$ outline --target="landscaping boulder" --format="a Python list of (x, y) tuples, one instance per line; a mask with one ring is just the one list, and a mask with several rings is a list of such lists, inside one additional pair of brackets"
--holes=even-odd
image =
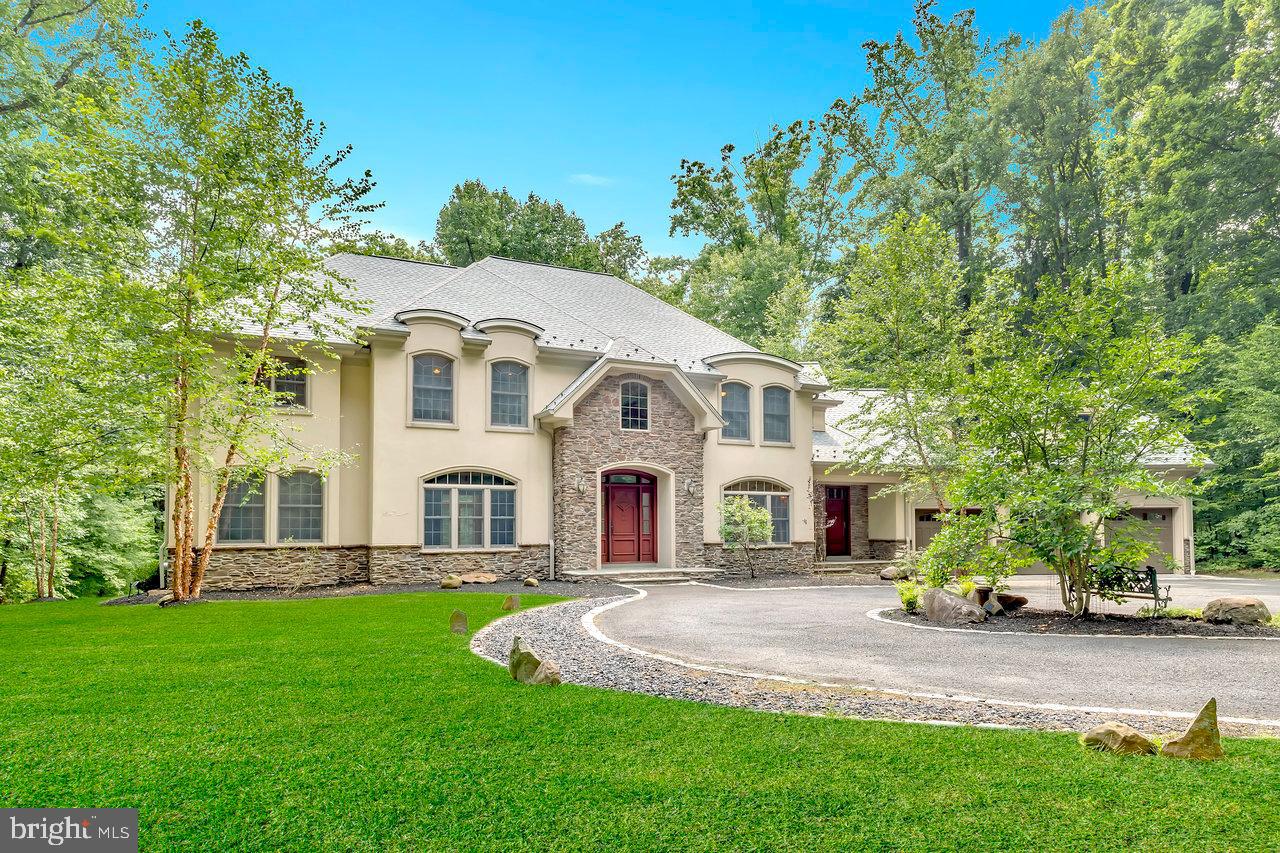
[(439, 586), (443, 589), (457, 589), (461, 587), (462, 583), (462, 579), (457, 574), (447, 574), (441, 581)]
[(895, 564), (882, 569), (879, 575), (880, 579), (893, 581), (906, 579), (912, 574), (912, 569), (909, 565)]
[(1224, 757), (1217, 720), (1216, 698), (1211, 698), (1202, 709), (1182, 736), (1166, 742), (1161, 749), (1161, 754), (1172, 757), (1201, 760), (1216, 760)]
[(931, 588), (924, 591), (923, 602), (925, 615), (928, 620), (948, 624), (962, 624), (983, 622), (987, 615), (981, 607), (956, 594), (940, 588)]
[(526, 684), (544, 684), (555, 686), (563, 682), (557, 665), (550, 661), (542, 661), (517, 635), (514, 639), (509, 658), (509, 671), (516, 681)]
[(996, 598), (1006, 615), (1011, 615), (1027, 605), (1030, 600), (1025, 596), (1013, 594), (999, 593)]
[(505, 611), (512, 611), (518, 609), (520, 604), (518, 595), (508, 595), (505, 599), (500, 608)]
[(534, 577), (530, 576), (525, 578), (523, 582), (523, 586), (528, 587), (539, 587), (540, 583), (538, 579)]
[(1123, 723), (1113, 721), (1109, 721), (1093, 728), (1080, 736), (1080, 743), (1084, 746), (1092, 749), (1124, 755), (1147, 754), (1155, 754), (1157, 749), (1154, 743), (1135, 729)]
[(488, 572), (468, 572), (461, 575), (461, 579), (463, 583), (478, 584), (488, 584), (496, 582), (499, 578), (496, 574)]
[(464, 635), (468, 633), (468, 622), (466, 614), (459, 610), (454, 610), (450, 618), (450, 629), (453, 633)]
[(1270, 621), (1271, 615), (1264, 602), (1257, 598), (1246, 596), (1229, 596), (1210, 601), (1203, 609), (1203, 615), (1206, 622), (1244, 626), (1255, 625), (1265, 625)]
[(990, 596), (982, 605), (983, 610), (990, 616), (1005, 615), (1005, 611), (998, 598), (994, 596)]

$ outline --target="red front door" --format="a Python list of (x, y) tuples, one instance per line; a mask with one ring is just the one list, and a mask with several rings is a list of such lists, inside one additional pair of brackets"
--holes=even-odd
[(609, 563), (633, 563), (656, 562), (656, 483), (652, 476), (636, 472), (609, 472), (602, 477), (603, 498), (601, 547), (602, 561)]
[(848, 556), (850, 552), (848, 521), (849, 511), (849, 491), (847, 487), (826, 487), (825, 505), (826, 527), (826, 552), (828, 556)]

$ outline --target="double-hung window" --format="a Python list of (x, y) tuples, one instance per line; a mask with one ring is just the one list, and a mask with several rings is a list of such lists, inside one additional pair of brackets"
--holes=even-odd
[(725, 497), (744, 496), (753, 504), (769, 511), (773, 528), (770, 544), (788, 544), (790, 540), (790, 519), (791, 493), (786, 487), (766, 480), (743, 480), (729, 485), (724, 490)]
[(727, 382), (721, 386), (721, 413), (726, 422), (721, 431), (722, 438), (730, 440), (750, 441), (750, 390), (747, 385), (735, 382)]
[(528, 426), (528, 366), (514, 361), (498, 361), (491, 364), (490, 389), (490, 424), (496, 427), (513, 427), (522, 428)]
[(763, 441), (774, 443), (791, 443), (791, 390), (778, 386), (770, 386), (763, 389)]
[(476, 549), (508, 548), (516, 546), (516, 483), (497, 475), (484, 472), (464, 471), (440, 475), (424, 481), (423, 522), (423, 546), (429, 550)]
[(304, 542), (321, 542), (323, 538), (323, 482), (320, 476), (312, 472), (301, 471), (278, 478), (277, 514), (277, 539), (281, 541)]
[(412, 402), (412, 420), (418, 422), (452, 424), (454, 420), (454, 401), (453, 392), (454, 364), (452, 360), (444, 356), (432, 354), (422, 354), (413, 357)]
[(265, 478), (255, 477), (234, 482), (229, 485), (225, 498), (222, 512), (219, 518), (217, 537), (219, 543), (265, 543), (266, 521)]

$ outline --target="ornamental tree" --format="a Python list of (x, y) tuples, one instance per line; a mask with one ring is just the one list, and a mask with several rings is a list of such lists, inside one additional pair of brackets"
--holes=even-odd
[(720, 535), (725, 548), (741, 551), (744, 564), (751, 578), (756, 578), (755, 567), (752, 558), (752, 550), (770, 542), (773, 530), (772, 517), (767, 509), (754, 503), (746, 496), (738, 495), (722, 499), (718, 507), (721, 519)]

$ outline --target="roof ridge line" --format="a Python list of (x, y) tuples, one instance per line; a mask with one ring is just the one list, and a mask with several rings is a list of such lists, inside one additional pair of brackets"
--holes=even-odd
[[(550, 308), (570, 316), (576, 321), (592, 329), (610, 341), (611, 347), (615, 337), (588, 321), (580, 317), (575, 313), (551, 303), (540, 296), (498, 272), (485, 268), (484, 272), (497, 278), (520, 290)], [(476, 266), (484, 263), (482, 259)], [(544, 264), (542, 266), (553, 266)]]

